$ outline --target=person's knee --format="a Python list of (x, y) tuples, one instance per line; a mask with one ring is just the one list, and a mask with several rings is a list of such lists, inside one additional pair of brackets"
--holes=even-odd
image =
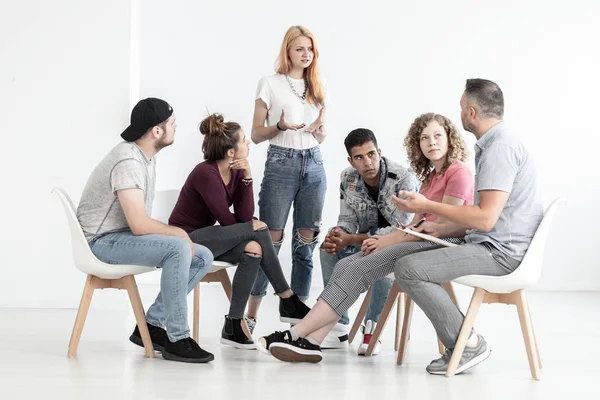
[(274, 244), (281, 244), (283, 241), (283, 230), (276, 230), (270, 229), (270, 233), (272, 240)]
[(212, 264), (214, 260), (214, 256), (212, 252), (206, 247), (202, 245), (196, 244), (194, 244), (195, 252), (195, 257), (197, 257), (203, 260), (205, 265), (212, 265)]
[(246, 244), (244, 251), (245, 253), (250, 256), (259, 258), (262, 257), (262, 248), (258, 242), (254, 241), (251, 241)]
[(394, 274), (395, 278), (399, 281), (413, 280), (417, 277), (415, 273), (417, 266), (412, 257), (406, 256), (396, 261), (394, 269)]
[(181, 259), (188, 261), (191, 261), (192, 257), (192, 250), (189, 242), (182, 238), (173, 236), (165, 236), (165, 239), (162, 245), (165, 250), (165, 259), (170, 259), (175, 257)]
[(299, 244), (302, 246), (309, 246), (317, 244), (319, 232), (318, 230), (303, 229), (299, 229), (297, 232)]
[(267, 225), (263, 221), (257, 220), (253, 220), (252, 222), (253, 226), (253, 230), (256, 231), (266, 230), (267, 229)]

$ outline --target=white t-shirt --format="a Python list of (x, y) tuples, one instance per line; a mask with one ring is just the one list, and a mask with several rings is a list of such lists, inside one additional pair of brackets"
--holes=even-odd
[[(308, 149), (316, 146), (319, 144), (312, 134), (306, 133), (306, 129), (318, 118), (320, 107), (316, 107), (307, 101), (303, 105), (301, 100), (292, 91), (284, 74), (276, 74), (264, 77), (259, 81), (255, 100), (260, 99), (264, 101), (268, 108), (267, 121), (267, 126), (271, 126), (276, 125), (281, 116), (282, 110), (285, 110), (285, 118), (288, 123), (293, 124), (305, 124), (304, 128), (295, 131), (291, 130), (282, 131), (274, 137), (269, 140), (270, 144), (287, 148), (300, 149)], [(304, 91), (304, 79), (296, 79), (289, 77), (296, 92), (301, 95)]]

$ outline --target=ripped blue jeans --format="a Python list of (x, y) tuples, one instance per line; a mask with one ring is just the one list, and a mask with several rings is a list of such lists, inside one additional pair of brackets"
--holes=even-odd
[[(313, 262), (313, 253), (318, 241), (326, 188), (326, 176), (321, 152), (318, 146), (304, 150), (293, 149), (270, 145), (268, 151), (264, 174), (259, 195), (259, 218), (273, 230), (284, 230), (292, 205), (294, 206), (293, 216), (292, 263), (291, 289), (304, 301), (309, 297), (312, 278)], [(269, 282), (263, 272), (259, 269), (251, 294), (255, 296), (264, 296)], [(306, 229), (314, 232), (313, 237), (302, 237), (298, 231)], [(280, 241), (273, 243), (278, 253), (284, 238)]]

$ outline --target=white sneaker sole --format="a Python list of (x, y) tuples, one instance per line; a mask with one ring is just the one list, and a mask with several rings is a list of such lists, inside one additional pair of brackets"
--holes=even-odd
[[(459, 365), (456, 370), (455, 375), (461, 374), (469, 369), (474, 367), (487, 359), (491, 354), (491, 349), (487, 348), (486, 351), (462, 365)], [(445, 375), (447, 371), (426, 371), (431, 374), (438, 375)]]
[[(365, 356), (368, 348), (368, 344), (364, 344), (364, 343), (360, 345), (357, 351), (357, 354), (360, 355)], [(379, 342), (375, 347), (371, 356), (374, 356), (379, 354), (381, 350), (381, 342)]]
[(279, 318), (281, 322), (286, 323), (293, 325), (295, 325), (302, 321), (302, 319), (285, 317), (281, 317)]
[(253, 350), (257, 349), (257, 347), (255, 343), (249, 344), (241, 344), (234, 341), (229, 340), (221, 338), (220, 339), (220, 343), (224, 345), (226, 345), (240, 349), (247, 350)]
[(317, 363), (322, 360), (322, 355), (320, 351), (315, 350), (311, 350), (301, 349), (286, 343), (273, 343), (270, 347), (270, 352), (273, 356), (281, 361), (288, 362), (300, 362)]
[(265, 341), (263, 337), (262, 337), (255, 341), (256, 347), (256, 348), (260, 353), (265, 354), (270, 356), (271, 354), (269, 350), (269, 349), (266, 348), (266, 344)]
[[(348, 336), (349, 335), (345, 334), (338, 336), (332, 331), (329, 335), (327, 335), (321, 345), (321, 350), (334, 349), (347, 349), (349, 345)], [(333, 335), (330, 334), (333, 333)]]

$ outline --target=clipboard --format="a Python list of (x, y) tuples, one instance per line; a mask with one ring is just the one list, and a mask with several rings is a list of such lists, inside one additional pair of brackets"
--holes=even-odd
[(457, 246), (457, 244), (451, 243), (430, 235), (418, 232), (405, 228), (404, 229), (396, 228), (398, 230), (416, 237), (447, 247), (453, 247)]

